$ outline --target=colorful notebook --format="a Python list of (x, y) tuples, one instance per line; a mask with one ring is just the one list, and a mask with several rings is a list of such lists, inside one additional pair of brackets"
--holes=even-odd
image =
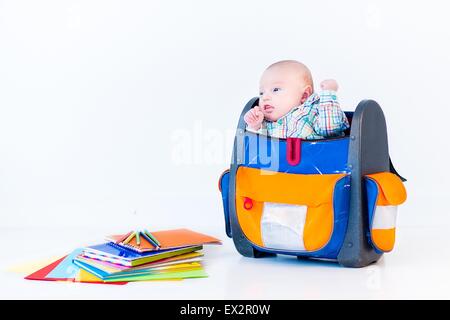
[(119, 279), (125, 277), (138, 276), (151, 275), (172, 273), (176, 272), (198, 270), (202, 269), (202, 266), (199, 262), (183, 263), (175, 265), (163, 267), (159, 267), (146, 269), (115, 272), (111, 272), (111, 270), (99, 267), (89, 262), (79, 259), (73, 260), (76, 265), (103, 280)]
[(63, 261), (67, 256), (65, 256), (57, 260), (50, 264), (25, 277), (25, 279), (30, 280), (34, 280), (55, 281), (69, 281), (74, 279), (60, 278), (51, 278), (46, 276)]
[(200, 252), (193, 252), (191, 253), (183, 254), (176, 256), (155, 261), (134, 267), (125, 266), (87, 257), (81, 254), (74, 259), (79, 260), (95, 266), (101, 269), (110, 270), (114, 272), (134, 270), (145, 269), (156, 267), (165, 266), (182, 263), (190, 262), (201, 261), (203, 254)]
[[(35, 267), (41, 269), (29, 275), (25, 279), (36, 280), (82, 282), (117, 284), (125, 284), (129, 281), (180, 280), (187, 278), (207, 277), (201, 262), (202, 253), (198, 251), (203, 249), (203, 244), (222, 244), (219, 239), (187, 229), (175, 229), (143, 234), (143, 231), (130, 232), (127, 241), (123, 234), (108, 237), (110, 242), (77, 249), (70, 254), (42, 268), (42, 265)], [(139, 238), (141, 244), (137, 244)], [(130, 242), (125, 244), (121, 241)]]
[[(187, 229), (177, 229), (173, 230), (157, 231), (151, 233), (160, 243), (160, 250), (177, 248), (189, 246), (208, 244), (221, 244), (221, 240), (216, 238)], [(120, 241), (119, 245), (138, 252), (145, 252), (154, 251), (157, 249), (143, 237), (140, 240), (140, 245), (138, 245), (134, 237), (129, 243), (125, 244)], [(107, 236), (107, 241), (116, 242), (124, 238), (125, 234), (117, 235)]]
[(160, 280), (167, 279), (177, 279), (197, 277), (206, 277), (207, 275), (200, 264), (189, 265), (189, 264), (181, 266), (178, 268), (173, 268), (172, 270), (158, 271), (154, 271), (134, 273), (128, 273), (117, 275), (112, 275), (91, 265), (86, 263), (79, 260), (74, 260), (74, 263), (79, 267), (91, 274), (92, 274), (106, 282), (110, 283), (128, 281)]
[(116, 276), (126, 274), (150, 273), (152, 272), (169, 271), (177, 268), (190, 267), (195, 267), (200, 266), (200, 260), (190, 259), (189, 261), (173, 263), (175, 262), (168, 263), (161, 265), (151, 266), (144, 268), (135, 268), (119, 269), (103, 265), (97, 261), (80, 257), (79, 257), (74, 260), (74, 263), (80, 262), (102, 271), (109, 276)]
[(182, 271), (171, 273), (153, 274), (136, 276), (132, 276), (114, 279), (109, 279), (105, 280), (105, 283), (114, 283), (126, 281), (127, 282), (142, 281), (165, 280), (183, 279), (190, 278), (201, 278), (208, 277), (207, 273), (202, 268), (197, 270), (192, 270)]
[(78, 282), (87, 283), (104, 284), (108, 284), (123, 285), (127, 283), (122, 281), (118, 282), (112, 282), (106, 283), (99, 278), (85, 272), (84, 270), (80, 269), (74, 278), (53, 278), (49, 277), (49, 273), (55, 269), (59, 265), (68, 257), (66, 256), (61, 258), (29, 275), (24, 278), (28, 280), (53, 281), (61, 281)]
[(75, 279), (78, 273), (79, 269), (79, 268), (72, 263), (73, 259), (77, 256), (82, 252), (81, 248), (77, 249), (76, 249), (71, 253), (54, 268), (47, 276), (47, 277), (52, 278)]
[(111, 242), (84, 248), (82, 255), (91, 258), (126, 266), (136, 266), (155, 261), (183, 254), (200, 250), (204, 247), (200, 246), (194, 246), (154, 251), (139, 253)]

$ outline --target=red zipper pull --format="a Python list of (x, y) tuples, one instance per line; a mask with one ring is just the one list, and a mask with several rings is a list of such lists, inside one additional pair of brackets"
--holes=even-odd
[(286, 141), (286, 159), (289, 165), (294, 166), (298, 165), (300, 163), (301, 159), (301, 139), (299, 138), (287, 138)]
[(249, 210), (251, 210), (253, 206), (253, 202), (252, 199), (248, 198), (249, 197), (244, 197), (244, 209)]

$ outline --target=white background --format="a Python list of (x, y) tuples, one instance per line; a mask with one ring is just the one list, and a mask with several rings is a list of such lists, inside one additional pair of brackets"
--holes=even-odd
[[(353, 110), (361, 99), (372, 98), (381, 104), (387, 120), (390, 154), (399, 172), (407, 178), (408, 201), (399, 212), (398, 225), (420, 240), (422, 227), (444, 235), (450, 223), (447, 201), (449, 191), (448, 148), (450, 49), (449, 5), (444, 1), (192, 1), (0, 1), (0, 225), (4, 234), (16, 230), (59, 230), (63, 241), (71, 243), (62, 230), (99, 227), (99, 240), (105, 233), (127, 231), (130, 227), (147, 226), (152, 230), (187, 227), (225, 239), (221, 198), (217, 188), (217, 179), (229, 162), (235, 126), (244, 104), (258, 92), (258, 80), (265, 67), (280, 59), (298, 59), (310, 67), (316, 84), (330, 76), (340, 83), (340, 99), (345, 110)], [(429, 245), (439, 252), (447, 252), (447, 242)], [(425, 253), (408, 248), (413, 255), (406, 258), (415, 261)]]

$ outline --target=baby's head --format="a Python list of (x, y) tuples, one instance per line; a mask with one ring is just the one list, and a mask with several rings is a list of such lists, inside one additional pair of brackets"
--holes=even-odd
[(260, 81), (260, 94), (259, 105), (266, 119), (270, 121), (275, 121), (287, 114), (295, 107), (303, 104), (313, 91), (313, 83), (311, 73), (305, 65), (297, 61), (291, 60), (285, 60), (274, 63), (267, 68), (262, 75)]

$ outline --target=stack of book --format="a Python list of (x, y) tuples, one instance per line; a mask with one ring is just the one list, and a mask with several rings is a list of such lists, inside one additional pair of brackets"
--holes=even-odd
[(61, 279), (60, 275), (69, 270), (73, 271), (74, 267), (80, 272), (71, 275), (70, 280), (80, 282), (94, 282), (99, 283), (122, 284), (133, 281), (172, 280), (207, 277), (202, 264), (203, 253), (201, 251), (204, 244), (221, 244), (220, 240), (213, 237), (186, 229), (178, 229), (155, 232), (141, 231), (135, 231), (122, 235), (113, 235), (106, 238), (107, 242), (78, 249), (63, 259), (48, 272), (44, 276), (41, 270), (27, 277), (32, 280), (42, 280)]

